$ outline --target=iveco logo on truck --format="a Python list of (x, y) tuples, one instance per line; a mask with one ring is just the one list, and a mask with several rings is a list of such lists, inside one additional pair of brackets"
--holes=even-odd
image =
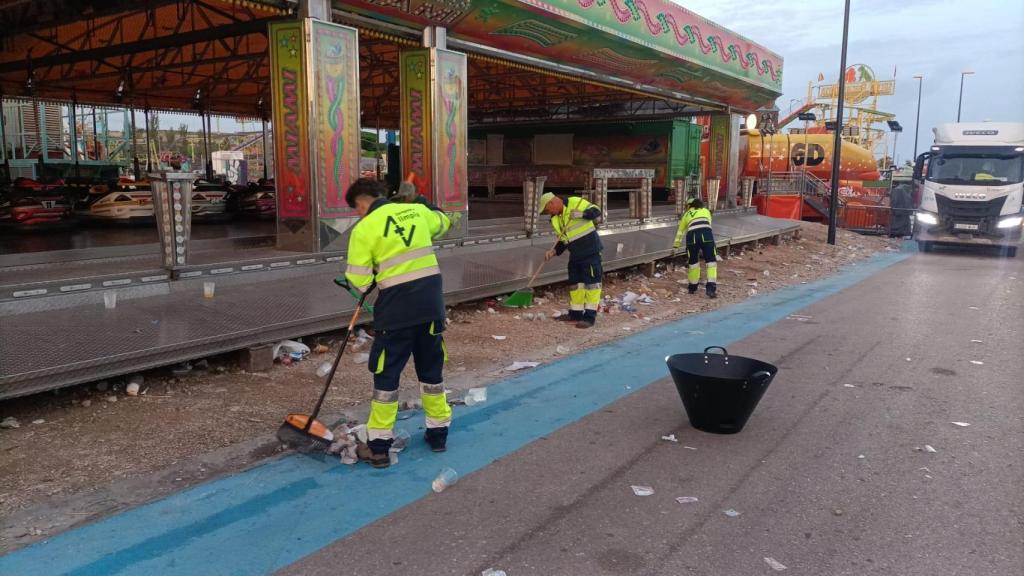
[(970, 124), (943, 124), (933, 129), (935, 140), (931, 150), (917, 157), (914, 172), (915, 197), (920, 200), (915, 217), (914, 236), (921, 251), (927, 252), (936, 244), (978, 244), (996, 247), (1009, 256), (1015, 257), (1024, 226), (1024, 123), (974, 123)]

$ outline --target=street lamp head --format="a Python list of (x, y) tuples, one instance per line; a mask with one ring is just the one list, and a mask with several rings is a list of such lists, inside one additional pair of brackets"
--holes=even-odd
[(971, 75), (975, 74), (975, 72), (971, 70), (965, 70), (960, 73), (963, 75)]
[(915, 74), (917, 75), (913, 75), (912, 78), (920, 80), (922, 80), (924, 76), (921, 74)]

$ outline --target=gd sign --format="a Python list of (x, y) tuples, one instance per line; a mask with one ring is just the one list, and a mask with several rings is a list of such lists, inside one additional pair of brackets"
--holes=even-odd
[(825, 150), (820, 144), (810, 144), (806, 145), (802, 143), (797, 143), (792, 146), (791, 159), (793, 164), (799, 166), (806, 164), (808, 166), (818, 166), (825, 160)]

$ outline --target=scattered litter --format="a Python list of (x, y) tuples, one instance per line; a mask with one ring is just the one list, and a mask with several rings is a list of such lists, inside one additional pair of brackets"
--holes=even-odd
[(912, 360), (912, 358), (908, 357), (905, 359), (907, 362), (911, 362)]
[(544, 305), (546, 302), (546, 298), (537, 297), (535, 298), (534, 299), (534, 304), (540, 306), (540, 305)]
[(514, 361), (512, 364), (504, 368), (505, 371), (513, 372), (525, 369), (534, 368), (540, 364), (540, 362), (524, 361)]
[(925, 445), (924, 447), (924, 451), (930, 453), (936, 453), (937, 451), (935, 448), (930, 445)]
[(756, 296), (758, 292), (756, 289), (751, 288), (748, 292), (748, 295), (751, 296)]
[(622, 329), (627, 332), (632, 331), (632, 328), (627, 326), (623, 326)]
[(316, 375), (321, 378), (326, 377), (330, 373), (333, 363), (324, 361), (318, 367), (316, 371)]
[(444, 468), (432, 482), (432, 488), (435, 493), (439, 493), (456, 483), (458, 479), (458, 474), (453, 468)]
[(640, 486), (634, 485), (630, 487), (636, 496), (649, 496), (654, 494), (654, 489), (649, 486)]
[(675, 434), (669, 434), (671, 435), (666, 435), (661, 437), (661, 439), (667, 441), (671, 442), (678, 443), (678, 440)]
[(567, 346), (563, 345), (557, 345), (555, 350), (556, 354), (561, 355), (566, 355), (570, 353), (572, 349)]
[(37, 419), (32, 421), (32, 424), (37, 425), (43, 424), (45, 423), (45, 419)]
[(470, 406), (486, 402), (487, 398), (487, 388), (483, 387), (476, 388), (471, 388), (467, 390), (464, 399), (465, 405)]
[(858, 459), (864, 459), (866, 458), (864, 454), (860, 454), (859, 456), (858, 454)]
[(91, 406), (91, 400), (87, 399), (81, 402), (81, 406), (83, 407), (87, 407)]
[(775, 571), (783, 571), (787, 569), (787, 567), (781, 563), (774, 559), (770, 557), (764, 557), (764, 561)]
[(662, 278), (663, 275), (660, 273), (655, 273), (654, 276), (654, 278)]
[(675, 498), (676, 501), (681, 504), (694, 503), (698, 503), (698, 498), (691, 496), (683, 496)]
[(556, 310), (552, 312), (552, 318), (557, 318), (561, 317), (562, 313), (561, 311), (557, 310)]
[(689, 446), (685, 446), (682, 448), (695, 451), (697, 450), (697, 448)]
[(984, 363), (983, 361), (973, 360), (971, 360), (970, 363), (974, 365), (983, 365)]
[(13, 429), (20, 428), (20, 423), (16, 418), (12, 417), (8, 417), (0, 421), (0, 428), (5, 429)]
[(764, 270), (763, 273), (764, 277), (768, 278), (769, 276), (770, 278), (770, 271), (768, 270)]
[(739, 517), (742, 513), (737, 511), (733, 509), (729, 509), (724, 511), (725, 515), (731, 518)]
[(496, 314), (496, 310), (493, 308), (488, 308), (487, 311), (490, 314)]
[(973, 339), (972, 338), (971, 343), (983, 343), (983, 341), (978, 339)]
[(967, 427), (971, 425), (970, 423), (964, 422), (952, 422), (952, 424), (957, 426), (960, 427)]
[(315, 353), (320, 354), (326, 353), (329, 351), (329, 347), (327, 345), (320, 343), (322, 344), (317, 344), (313, 350)]
[(491, 336), (494, 340), (499, 341), (503, 341), (507, 339), (507, 336), (503, 335), (493, 335)]
[(691, 335), (702, 335), (706, 334), (702, 331), (698, 330), (693, 330), (686, 332)]
[(838, 517), (843, 515), (844, 514), (844, 510), (840, 508), (837, 508), (832, 510), (833, 515), (834, 515)]
[(506, 572), (502, 570), (492, 569), (494, 568), (488, 568), (481, 573), (481, 576), (507, 576)]
[(273, 357), (278, 358), (284, 355), (292, 356), (294, 354), (298, 354), (300, 359), (310, 353), (309, 347), (302, 343), (292, 340), (284, 340), (273, 346)]
[(106, 397), (106, 401), (110, 403), (116, 403), (117, 401), (117, 396), (113, 395)]
[(138, 396), (140, 389), (139, 383), (131, 382), (126, 386), (126, 392), (128, 396)]
[(853, 384), (844, 384), (843, 386), (847, 388), (858, 388), (858, 386)]
[(969, 309), (972, 310), (980, 310), (980, 308), (975, 306), (970, 306)]
[(369, 359), (369, 353), (358, 353), (353, 356), (352, 362), (355, 364), (360, 364), (367, 363)]
[(813, 316), (805, 315), (794, 314), (787, 316), (787, 319), (800, 321), (805, 322), (813, 318)]

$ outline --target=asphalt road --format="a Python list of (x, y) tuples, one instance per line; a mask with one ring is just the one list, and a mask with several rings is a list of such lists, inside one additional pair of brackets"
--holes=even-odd
[[(1024, 315), (1024, 260), (945, 253), (914, 256), (799, 312), (808, 318), (782, 320), (732, 345), (730, 352), (773, 362), (782, 369), (743, 432), (725, 437), (690, 429), (671, 381), (662, 381), (642, 389), (473, 473), (445, 492), (423, 498), (278, 572), (291, 575), (380, 574), (477, 574), (490, 567), (512, 575), (744, 575), (773, 573), (766, 556), (788, 567), (786, 573), (811, 575), (1000, 576), (1024, 573), (1024, 360), (1021, 356)], [(652, 496), (635, 496), (630, 485), (652, 486)], [(337, 497), (373, 499), (373, 491)], [(697, 503), (676, 503), (681, 496), (698, 497)], [(660, 439), (675, 432), (678, 444)]]

